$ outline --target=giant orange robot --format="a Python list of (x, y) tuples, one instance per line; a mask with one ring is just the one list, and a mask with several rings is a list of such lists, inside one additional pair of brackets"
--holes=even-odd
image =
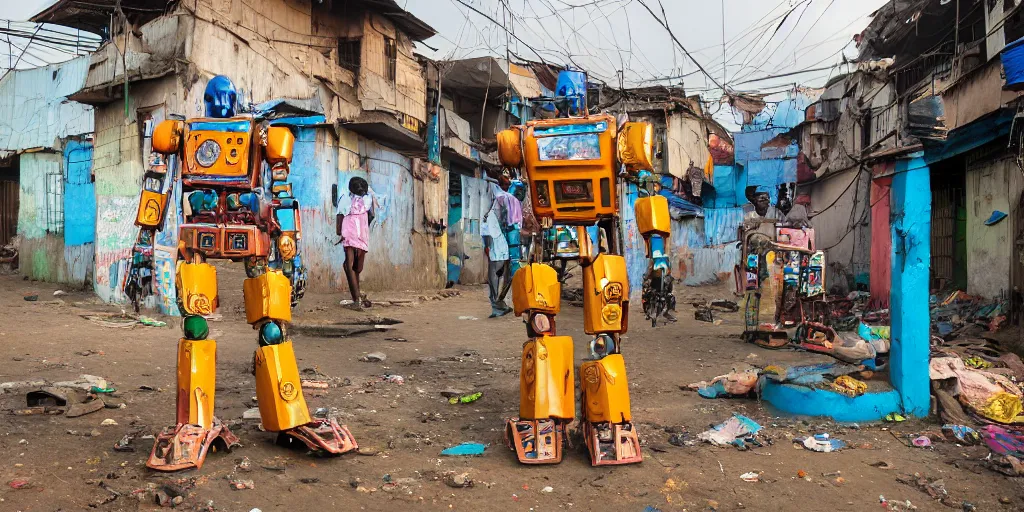
[(153, 156), (145, 178), (136, 223), (140, 228), (125, 292), (136, 304), (151, 285), (150, 266), (154, 233), (162, 228), (164, 220), (173, 185), (180, 183), (187, 205), (179, 232), (176, 290), (185, 333), (178, 344), (177, 369), (177, 423), (158, 435), (147, 465), (155, 470), (170, 471), (200, 467), (214, 444), (229, 449), (239, 441), (215, 415), (216, 342), (208, 337), (207, 316), (213, 313), (218, 305), (216, 270), (207, 260), (222, 259), (244, 262), (247, 278), (243, 285), (246, 319), (258, 333), (258, 347), (254, 356), (257, 400), (264, 430), (280, 433), (281, 441), (299, 441), (315, 452), (337, 455), (357, 448), (349, 431), (331, 418), (311, 418), (303, 396), (293, 345), (286, 335), (292, 307), (303, 294), (305, 279), (298, 245), (302, 234), (298, 206), (287, 181), (294, 142), (293, 133), (286, 127), (272, 126), (259, 115), (235, 114), (236, 90), (228, 78), (219, 75), (209, 81), (205, 93), (206, 118), (166, 120), (156, 126), (152, 135)]
[[(624, 360), (620, 350), (621, 335), (627, 331), (630, 292), (620, 230), (620, 193), (628, 181), (644, 187), (643, 176), (650, 176), (652, 129), (647, 123), (625, 123), (620, 127), (610, 115), (588, 115), (585, 103), (585, 77), (576, 71), (560, 74), (557, 100), (562, 118), (531, 121), (499, 133), (499, 153), (503, 165), (524, 171), (528, 180), (534, 212), (545, 228), (557, 225), (575, 227), (580, 245), (580, 261), (583, 273), (584, 331), (594, 337), (590, 344), (591, 357), (579, 367), (582, 392), (581, 427), (593, 466), (641, 462), (641, 450), (630, 408), (630, 399)], [(508, 421), (505, 438), (523, 464), (559, 463), (562, 458), (567, 426), (576, 418), (573, 337), (556, 335), (555, 317), (560, 307), (560, 286), (555, 269), (538, 260), (542, 251), (535, 251), (530, 263), (515, 273), (512, 284), (514, 313), (524, 316), (528, 338), (522, 349), (519, 416)], [(669, 233), (669, 212), (665, 196), (647, 195), (638, 199), (634, 206), (638, 228), (647, 243), (648, 254), (663, 262), (664, 239)], [(596, 225), (607, 245), (596, 250), (586, 228)], [(652, 264), (648, 273), (667, 271)]]

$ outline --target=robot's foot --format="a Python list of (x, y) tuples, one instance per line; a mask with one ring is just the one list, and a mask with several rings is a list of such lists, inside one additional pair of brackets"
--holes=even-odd
[(212, 446), (215, 451), (218, 446), (228, 451), (240, 444), (239, 439), (223, 424), (215, 417), (209, 430), (199, 425), (191, 424), (181, 424), (166, 429), (158, 435), (151, 453), (146, 465), (151, 469), (168, 472), (189, 469), (199, 469), (202, 465)]
[(530, 420), (520, 420), (516, 418), (507, 420), (505, 432), (505, 440), (508, 447), (515, 451), (520, 462), (526, 464), (550, 464), (559, 463), (562, 459), (567, 421), (554, 419)]
[(593, 466), (627, 464), (638, 463), (642, 461), (642, 456), (639, 442), (634, 425), (628, 422), (619, 424), (583, 422), (583, 432)]
[(340, 455), (357, 449), (358, 446), (354, 438), (346, 426), (338, 424), (336, 420), (332, 419), (315, 419), (309, 423), (282, 432), (281, 436), (289, 440), (294, 439), (300, 441), (307, 447), (314, 452), (325, 455)]

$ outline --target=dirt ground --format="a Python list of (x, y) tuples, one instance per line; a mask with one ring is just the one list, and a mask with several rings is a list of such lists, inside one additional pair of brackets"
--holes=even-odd
[[(297, 323), (354, 321), (379, 316), (402, 321), (393, 330), (340, 338), (293, 335), (301, 369), (314, 368), (337, 381), (347, 378), (352, 383), (305, 395), (311, 408), (330, 407), (352, 431), (364, 452), (326, 460), (274, 445), (274, 435), (260, 430), (258, 421), (241, 419), (254, 397), (254, 377), (248, 372), (257, 335), (245, 322), (241, 304), (241, 269), (221, 269), (222, 321), (211, 322), (211, 337), (218, 341), (217, 413), (241, 439), (242, 447), (229, 453), (211, 453), (201, 471), (174, 475), (154, 473), (143, 466), (153, 441), (137, 438), (135, 453), (114, 452), (113, 444), (128, 432), (154, 433), (174, 420), (175, 345), (181, 330), (171, 317), (167, 327), (111, 328), (81, 317), (92, 312), (118, 312), (86, 291), (53, 297), (56, 285), (25, 281), (19, 276), (0, 276), (0, 382), (32, 380), (62, 381), (88, 374), (109, 379), (126, 406), (77, 417), (8, 415), (6, 410), (25, 406), (24, 389), (0, 394), (0, 511), (158, 510), (143, 490), (171, 483), (188, 492), (178, 509), (231, 511), (360, 510), (479, 510), (496, 507), (506, 510), (782, 510), (821, 511), (882, 509), (879, 498), (910, 502), (920, 510), (951, 510), (915, 486), (897, 482), (916, 472), (928, 479), (942, 479), (951, 506), (971, 503), (979, 510), (1024, 510), (1024, 480), (1004, 477), (980, 466), (988, 449), (939, 442), (931, 449), (907, 447), (896, 436), (939, 431), (934, 420), (892, 425), (838, 425), (824, 420), (778, 417), (755, 399), (703, 399), (679, 385), (711, 378), (739, 366), (824, 360), (818, 355), (763, 350), (740, 342), (741, 315), (722, 314), (722, 325), (696, 322), (688, 298), (718, 298), (723, 290), (679, 289), (680, 322), (652, 329), (633, 306), (632, 329), (624, 342), (634, 415), (644, 447), (643, 464), (611, 468), (592, 468), (584, 451), (571, 450), (559, 466), (520, 466), (501, 440), (504, 419), (517, 413), (519, 356), (526, 332), (518, 318), (489, 319), (485, 287), (461, 287), (458, 296), (437, 299), (437, 290), (381, 295), (373, 298), (414, 299), (410, 305), (378, 307), (363, 315), (340, 308), (341, 295), (308, 295), (294, 315)], [(735, 413), (746, 414), (764, 425), (764, 446), (745, 451), (697, 443), (680, 447), (668, 443), (670, 432), (688, 432), (690, 438)], [(792, 438), (826, 431), (852, 446), (838, 453), (816, 453), (793, 446)], [(587, 353), (580, 308), (565, 306), (558, 320), (559, 331), (574, 336), (578, 363)], [(468, 440), (488, 444), (482, 458), (440, 457), (440, 450)], [(451, 389), (483, 392), (483, 398), (471, 404), (449, 405), (440, 392)], [(442, 479), (447, 472), (466, 473), (476, 484), (469, 488), (451, 488)], [(254, 481), (255, 489), (234, 490), (226, 479), (231, 474)], [(385, 362), (360, 362), (363, 354), (383, 350)], [(402, 374), (405, 384), (382, 382), (383, 374)], [(762, 471), (759, 482), (742, 481), (740, 474)], [(243, 457), (252, 462), (250, 472), (235, 471)], [(37, 302), (24, 301), (23, 296), (38, 293)], [(871, 466), (885, 460), (893, 469)], [(118, 425), (100, 425), (109, 418)]]

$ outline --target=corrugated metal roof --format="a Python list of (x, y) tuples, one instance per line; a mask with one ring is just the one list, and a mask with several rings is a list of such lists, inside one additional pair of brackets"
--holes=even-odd
[(67, 100), (68, 96), (79, 90), (84, 85), (89, 66), (89, 56), (82, 56), (66, 62), (32, 69), (11, 71), (0, 80), (0, 119), (10, 120), (0, 124), (0, 150), (17, 151), (40, 147), (51, 148), (59, 138), (90, 133), (94, 131), (92, 107)]

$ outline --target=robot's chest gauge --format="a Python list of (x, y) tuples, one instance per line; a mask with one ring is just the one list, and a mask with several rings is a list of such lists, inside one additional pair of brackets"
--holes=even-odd
[(259, 155), (254, 134), (257, 127), (252, 120), (235, 118), (220, 120), (191, 120), (186, 123), (185, 135), (183, 180), (197, 184), (237, 186), (251, 183), (253, 179), (253, 169), (258, 170), (259, 166), (252, 164), (252, 155)]

